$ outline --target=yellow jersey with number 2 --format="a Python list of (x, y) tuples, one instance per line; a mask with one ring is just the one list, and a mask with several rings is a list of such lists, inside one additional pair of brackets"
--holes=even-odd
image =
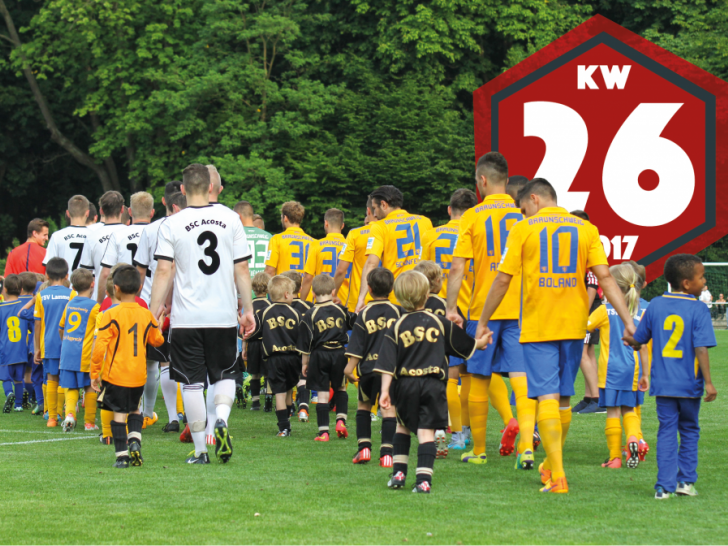
[[(344, 236), (339, 233), (330, 233), (326, 237), (311, 244), (305, 267), (304, 272), (312, 276), (320, 274), (326, 274), (333, 278), (335, 274), (338, 264), (339, 256), (344, 249), (346, 242)], [(342, 284), (337, 295), (346, 306), (349, 288), (349, 282), (346, 278)]]
[(589, 222), (570, 214), (562, 207), (547, 207), (540, 210), (537, 214), (518, 223), (510, 231), (503, 259), (499, 271), (512, 275), (523, 270), (522, 285), (521, 343), (581, 339), (585, 336), (589, 312), (587, 291), (584, 279), (588, 268), (608, 263), (597, 228)]

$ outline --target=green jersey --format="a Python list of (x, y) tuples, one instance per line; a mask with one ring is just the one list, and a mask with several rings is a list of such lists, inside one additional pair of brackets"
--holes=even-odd
[(265, 261), (268, 249), (270, 239), (272, 238), (272, 234), (255, 227), (244, 227), (245, 232), (252, 257), (249, 262), (249, 267), (251, 279), (258, 273), (265, 270)]

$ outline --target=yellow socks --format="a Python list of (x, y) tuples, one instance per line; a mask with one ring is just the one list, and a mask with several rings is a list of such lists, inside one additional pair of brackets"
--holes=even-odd
[(547, 457), (547, 461), (552, 472), (552, 482), (565, 476), (562, 457), (562, 424), (559, 412), (559, 401), (550, 399), (539, 402), (538, 407), (538, 421), (539, 431)]
[(97, 393), (92, 390), (85, 393), (84, 401), (85, 414), (84, 419), (85, 423), (93, 425), (95, 424), (96, 413), (97, 407)]
[(643, 440), (643, 435), (641, 427), (641, 406), (636, 406), (634, 409), (635, 413), (637, 416), (639, 420), (639, 429), (638, 440)]
[(42, 387), (44, 402), (44, 413), (48, 411), (48, 406), (47, 389), (47, 385), (43, 383)]
[[(58, 386), (57, 391), (57, 410), (59, 414), (63, 415), (65, 408), (65, 394), (67, 389), (61, 388), (63, 387)], [(75, 406), (72, 411), (75, 412)]]
[(621, 461), (621, 451), (622, 429), (619, 418), (607, 418), (606, 420), (605, 431), (609, 453), (609, 459), (620, 458)]
[(461, 374), (461, 388), (460, 392), (461, 408), (461, 426), (466, 426), (470, 427), (469, 398), (469, 394), (471, 389), (472, 375), (470, 374)]
[(470, 424), (473, 441), (474, 454), (479, 455), (485, 453), (486, 443), (486, 436), (488, 409), (488, 397), (490, 378), (485, 378), (474, 376), (472, 380), (468, 402), (469, 402)]
[(572, 418), (572, 412), (570, 406), (565, 408), (559, 408), (560, 419), (562, 428), (562, 449), (565, 444), (566, 439), (570, 426)]
[(47, 382), (46, 395), (45, 400), (47, 401), (49, 420), (56, 420), (58, 413), (58, 381), (48, 380)]
[(508, 389), (501, 375), (493, 373), (490, 380), (489, 394), (490, 402), (498, 412), (506, 427), (513, 417), (512, 409), (510, 403)]
[(447, 390), (447, 402), (451, 423), (451, 428), (452, 432), (461, 432), (462, 428), (461, 413), (461, 405), (460, 396), (458, 392), (458, 379), (448, 379)]
[(517, 415), (520, 431), (519, 440), (517, 450), (520, 454), (528, 450), (533, 451), (533, 437), (535, 426), (537, 405), (537, 401), (529, 399), (527, 395), (527, 378), (523, 376), (509, 378), (516, 398), (516, 403)]
[(112, 411), (101, 409), (102, 433), (102, 437), (112, 437), (111, 423), (113, 420), (114, 413)]
[(625, 436), (628, 442), (631, 436), (634, 436), (639, 441), (640, 427), (640, 422), (639, 418), (635, 412), (628, 412), (622, 416), (623, 425), (624, 425)]
[(68, 416), (70, 413), (76, 420), (76, 406), (78, 402), (79, 398), (79, 389), (65, 389), (66, 393), (65, 394), (66, 407), (65, 416)]
[(184, 408), (181, 390), (181, 386), (179, 383), (177, 389), (177, 394), (176, 409), (178, 414), (183, 413), (184, 413)]

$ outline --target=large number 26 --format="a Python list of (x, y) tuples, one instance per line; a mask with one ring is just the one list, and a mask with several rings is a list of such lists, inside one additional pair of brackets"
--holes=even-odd
[[(406, 236), (397, 238), (398, 259), (402, 259), (413, 256), (416, 254), (419, 256), (421, 251), (420, 234), (418, 224), (401, 224), (396, 227), (396, 231), (404, 231)], [(405, 245), (409, 245), (414, 244), (412, 248), (405, 250)]]
[[(571, 274), (576, 273), (577, 269), (578, 255), (578, 228), (571, 226), (562, 226), (553, 232), (551, 239), (551, 252), (549, 256), (549, 245), (548, 229), (544, 228), (539, 234), (540, 240), (540, 273), (565, 274)], [(567, 265), (560, 264), (560, 234), (568, 234), (570, 239), (569, 248), (569, 261)], [(549, 269), (549, 257), (551, 258), (551, 265)]]
[[(660, 136), (665, 127), (681, 107), (683, 103), (642, 103), (636, 107), (621, 126), (610, 145), (604, 161), (602, 176), (604, 194), (610, 206), (624, 220), (638, 226), (660, 226), (673, 221), (683, 213), (692, 200), (695, 184), (695, 174), (691, 160), (685, 151), (674, 142)], [(540, 137), (546, 143), (546, 154), (535, 176), (548, 179), (555, 186), (559, 199), (559, 205), (569, 210), (584, 209), (590, 193), (569, 191), (586, 154), (588, 142), (588, 130), (582, 117), (573, 109), (563, 104), (551, 102), (529, 102), (524, 104), (524, 136)], [(643, 190), (638, 183), (638, 177), (645, 170), (655, 171), (659, 177), (659, 187), (650, 191)], [(653, 205), (659, 201), (659, 208)]]

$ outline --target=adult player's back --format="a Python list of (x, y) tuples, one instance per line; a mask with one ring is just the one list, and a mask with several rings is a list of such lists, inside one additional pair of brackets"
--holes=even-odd
[(316, 240), (304, 232), (301, 226), (305, 213), (305, 209), (300, 203), (292, 201), (283, 204), (281, 208), (281, 221), (284, 228), (283, 232), (273, 236), (270, 240), (265, 263), (266, 267), (265, 272), (272, 276), (277, 275), (289, 270), (293, 270), (303, 272), (308, 256), (310, 245)]
[(49, 260), (55, 257), (63, 258), (70, 265), (71, 273), (79, 267), (87, 237), (91, 235), (91, 231), (86, 225), (89, 212), (89, 201), (84, 195), (75, 195), (69, 199), (66, 213), (70, 220), (70, 225), (53, 233), (49, 241), (43, 264), (46, 265)]

